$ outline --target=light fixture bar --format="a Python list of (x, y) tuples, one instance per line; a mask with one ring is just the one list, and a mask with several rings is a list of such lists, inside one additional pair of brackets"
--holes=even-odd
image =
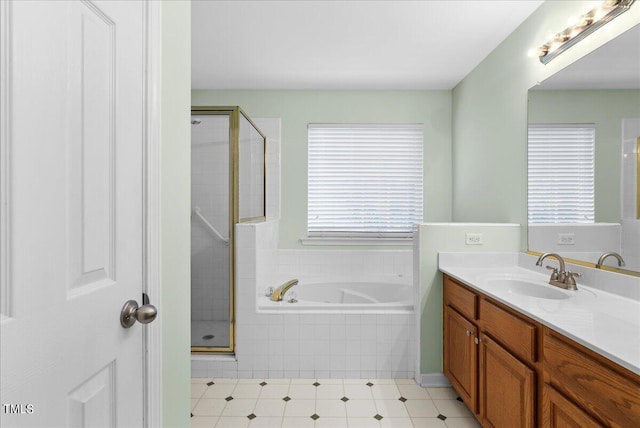
[(629, 9), (635, 0), (605, 0), (598, 6), (580, 17), (575, 24), (568, 27), (554, 36), (544, 44), (538, 48), (538, 55), (539, 59), (544, 65), (578, 42), (604, 25)]

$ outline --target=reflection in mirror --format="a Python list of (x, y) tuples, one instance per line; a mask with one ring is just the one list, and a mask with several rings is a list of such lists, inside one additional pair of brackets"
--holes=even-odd
[[(556, 252), (568, 258), (594, 264), (604, 252), (620, 253), (625, 261), (624, 273), (640, 272), (640, 204), (638, 192), (640, 187), (639, 169), (640, 113), (640, 24), (631, 29), (575, 63), (560, 71), (529, 91), (528, 121), (529, 125), (528, 176), (529, 224), (528, 231), (530, 252)], [(607, 257), (604, 266), (618, 266), (618, 260), (614, 257)]]

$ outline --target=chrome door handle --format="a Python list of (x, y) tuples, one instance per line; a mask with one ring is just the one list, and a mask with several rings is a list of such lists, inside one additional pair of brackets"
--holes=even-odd
[[(136, 320), (142, 324), (148, 324), (157, 318), (157, 308), (149, 303), (143, 304), (140, 308), (135, 300), (128, 300), (121, 310), (120, 321), (123, 328), (130, 328), (135, 324)], [(148, 302), (148, 298), (145, 293), (143, 297), (143, 302)]]

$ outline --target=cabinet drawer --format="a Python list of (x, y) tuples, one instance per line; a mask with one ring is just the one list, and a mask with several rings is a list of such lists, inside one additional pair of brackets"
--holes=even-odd
[(594, 417), (607, 426), (616, 427), (640, 427), (640, 377), (633, 374), (623, 375), (619, 369), (615, 369), (613, 364), (595, 356), (592, 357), (587, 349), (579, 349), (578, 344), (568, 343), (545, 328), (544, 343), (544, 364), (545, 378), (552, 386)]
[(509, 351), (520, 358), (524, 361), (537, 362), (536, 331), (536, 326), (508, 312), (486, 300), (481, 299), (480, 303), (479, 318), (482, 322), (484, 327), (492, 336), (495, 339), (509, 349)]
[(477, 295), (471, 291), (456, 282), (448, 276), (444, 276), (444, 300), (445, 304), (452, 306), (465, 317), (470, 320), (477, 320)]

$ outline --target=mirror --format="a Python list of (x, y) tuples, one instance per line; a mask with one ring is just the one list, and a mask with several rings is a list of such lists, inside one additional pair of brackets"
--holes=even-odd
[[(639, 24), (529, 90), (528, 120), (529, 124), (529, 205), (528, 247), (531, 252), (557, 252), (564, 257), (594, 265), (603, 253), (612, 251), (621, 254), (627, 265), (618, 269), (618, 260), (613, 257), (607, 258), (604, 266), (615, 267), (619, 272), (638, 275), (640, 271), (640, 198), (639, 194), (640, 144), (640, 28)], [(583, 139), (592, 141), (577, 152), (567, 151), (567, 140)], [(538, 207), (536, 200), (542, 205), (556, 197), (564, 203), (562, 207)], [(558, 190), (561, 182), (568, 183), (569, 190)], [(574, 193), (577, 187), (582, 194), (576, 197)], [(582, 172), (572, 174), (576, 168), (583, 168)], [(548, 214), (556, 208), (560, 212)]]

